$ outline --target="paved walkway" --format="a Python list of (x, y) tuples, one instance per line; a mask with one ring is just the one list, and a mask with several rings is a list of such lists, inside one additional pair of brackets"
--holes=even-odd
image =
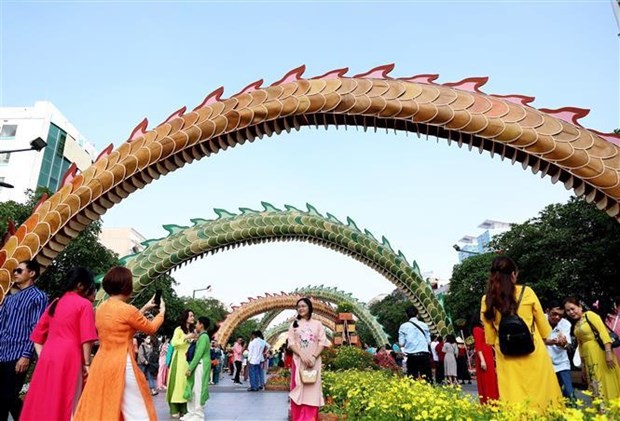
[[(219, 385), (209, 387), (210, 396), (205, 405), (205, 419), (209, 421), (264, 420), (274, 420), (283, 421), (288, 420), (288, 392), (273, 392), (269, 391), (253, 392), (247, 392), (248, 384), (234, 385), (230, 376), (224, 374)], [(170, 420), (170, 413), (165, 398), (165, 391), (154, 397), (154, 402), (159, 420)]]

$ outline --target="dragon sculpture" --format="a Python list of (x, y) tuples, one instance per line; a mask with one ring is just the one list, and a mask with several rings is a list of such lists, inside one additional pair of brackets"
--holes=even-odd
[(436, 83), (438, 75), (428, 74), (397, 78), (391, 76), (394, 65), (390, 63), (353, 76), (347, 76), (348, 68), (337, 69), (316, 77), (304, 78), (305, 65), (294, 69), (269, 86), (265, 87), (260, 79), (228, 98), (223, 97), (223, 87), (214, 91), (192, 110), (182, 107), (152, 129), (148, 129), (148, 122), (145, 118), (116, 149), (111, 145), (104, 149), (92, 166), (79, 174), (73, 163), (64, 176), (59, 191), (39, 204), (31, 215), (6, 242), (0, 251), (0, 300), (11, 285), (11, 273), (21, 260), (35, 259), (45, 267), (87, 226), (136, 190), (185, 165), (244, 143), (308, 126), (349, 126), (410, 132), (439, 138), (505, 159), (558, 181), (616, 219), (620, 219), (620, 136), (584, 128), (579, 122), (590, 110), (572, 107), (554, 109), (535, 108), (530, 105), (534, 98), (522, 95), (492, 95), (480, 91), (488, 77), (469, 78), (458, 82)]
[[(164, 229), (170, 233), (166, 237), (142, 242), (147, 247), (141, 252), (123, 257), (120, 262), (132, 271), (134, 278), (134, 298), (156, 278), (194, 260), (229, 248), (272, 241), (306, 241), (329, 248), (350, 256), (378, 271), (405, 293), (434, 332), (444, 335), (451, 331), (450, 321), (430, 287), (423, 279), (418, 265), (414, 260), (411, 265), (401, 251), (395, 252), (385, 236), (379, 242), (370, 231), (360, 229), (350, 217), (345, 225), (329, 212), (324, 217), (313, 205), (307, 205), (306, 212), (286, 204), (284, 211), (263, 201), (263, 211), (241, 208), (238, 214), (221, 209), (214, 209), (219, 218), (212, 220), (192, 219), (193, 226), (164, 225)], [(385, 333), (369, 325), (375, 337), (386, 337)], [(323, 291), (337, 299), (345, 296), (333, 291)], [(96, 299), (99, 303), (105, 296), (105, 292), (101, 289)], [(361, 317), (364, 322), (370, 322), (373, 316)]]
[[(350, 304), (353, 308), (352, 313), (362, 322), (367, 326), (378, 345), (383, 345), (389, 343), (389, 337), (375, 316), (371, 313), (365, 304), (354, 298), (352, 294), (339, 290), (334, 287), (326, 287), (322, 285), (318, 286), (308, 286), (296, 289), (291, 293), (307, 296), (337, 304), (344, 303)], [(259, 324), (259, 329), (265, 330), (271, 323), (281, 312), (280, 310), (276, 310), (268, 312), (264, 315)]]
[[(304, 296), (293, 294), (287, 294), (283, 292), (279, 294), (267, 294), (263, 297), (248, 297), (248, 301), (233, 307), (233, 311), (220, 323), (219, 328), (215, 335), (215, 337), (220, 344), (227, 344), (231, 334), (240, 323), (253, 317), (272, 310), (279, 310), (294, 309), (298, 300)], [(313, 305), (313, 312), (320, 316), (335, 321), (337, 317), (335, 309), (329, 304), (323, 301), (311, 298)]]
[[(287, 332), (294, 320), (294, 318), (289, 318), (289, 319), (270, 328), (264, 331), (264, 338), (268, 343), (273, 344), (274, 340), (278, 338), (281, 334)], [(334, 332), (336, 327), (334, 320), (326, 318), (322, 316), (318, 315), (313, 315), (313, 318), (321, 322), (326, 329), (326, 332), (329, 338), (330, 333), (329, 331)]]

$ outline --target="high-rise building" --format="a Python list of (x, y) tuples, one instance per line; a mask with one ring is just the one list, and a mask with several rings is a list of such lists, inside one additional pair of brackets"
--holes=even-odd
[(493, 237), (510, 229), (511, 224), (503, 222), (491, 220), (485, 220), (477, 227), (484, 230), (480, 235), (476, 236), (467, 235), (462, 237), (453, 247), (458, 251), (459, 263), (474, 255), (481, 254), (489, 251), (488, 248), (490, 242)]
[(59, 189), (63, 176), (72, 163), (76, 164), (78, 170), (83, 171), (93, 163), (96, 157), (94, 148), (50, 101), (38, 101), (31, 107), (0, 107), (0, 151), (7, 151), (19, 149), (28, 149), (35, 138), (42, 138), (48, 145), (40, 151), (33, 150), (11, 153), (0, 153), (0, 181), (13, 185), (13, 189), (0, 187), (0, 201), (14, 200), (22, 203), (26, 197), (24, 192), (28, 189), (34, 190), (40, 186), (44, 186), (55, 192)]

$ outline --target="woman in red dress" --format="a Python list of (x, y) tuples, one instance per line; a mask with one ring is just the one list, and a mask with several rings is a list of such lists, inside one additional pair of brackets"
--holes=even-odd
[(86, 268), (73, 268), (69, 273), (65, 282), (65, 294), (51, 303), (42, 316), (31, 335), (31, 339), (39, 356), (19, 420), (50, 420), (67, 421), (71, 419), (81, 393), (83, 381), (89, 370), (92, 344), (97, 338), (93, 305), (87, 298), (94, 285), (93, 276)]
[(493, 348), (486, 343), (484, 329), (481, 322), (479, 313), (475, 312), (472, 318), (473, 333), (475, 349), (476, 373), (477, 385), (480, 403), (484, 404), (491, 400), (499, 400), (499, 392), (495, 367)]

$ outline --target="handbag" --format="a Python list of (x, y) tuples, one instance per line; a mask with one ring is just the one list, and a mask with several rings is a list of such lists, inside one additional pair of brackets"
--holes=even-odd
[[(592, 331), (596, 341), (601, 349), (605, 351), (605, 347), (603, 342), (598, 331), (594, 326), (589, 320), (586, 313), (584, 313), (585, 319)], [(607, 329), (612, 342), (611, 343), (611, 347), (614, 348), (620, 347), (620, 339), (616, 333), (612, 331), (609, 327), (605, 325)]]
[(211, 366), (213, 367), (217, 367), (219, 364), (219, 360), (217, 359), (212, 359), (211, 362)]
[(579, 351), (579, 349), (577, 348), (574, 353), (572, 361), (573, 365), (577, 368), (581, 368), (582, 362)]
[(301, 379), (303, 384), (314, 384), (317, 380), (318, 375), (318, 371), (315, 369), (312, 370), (306, 369), (302, 370), (301, 371)]

